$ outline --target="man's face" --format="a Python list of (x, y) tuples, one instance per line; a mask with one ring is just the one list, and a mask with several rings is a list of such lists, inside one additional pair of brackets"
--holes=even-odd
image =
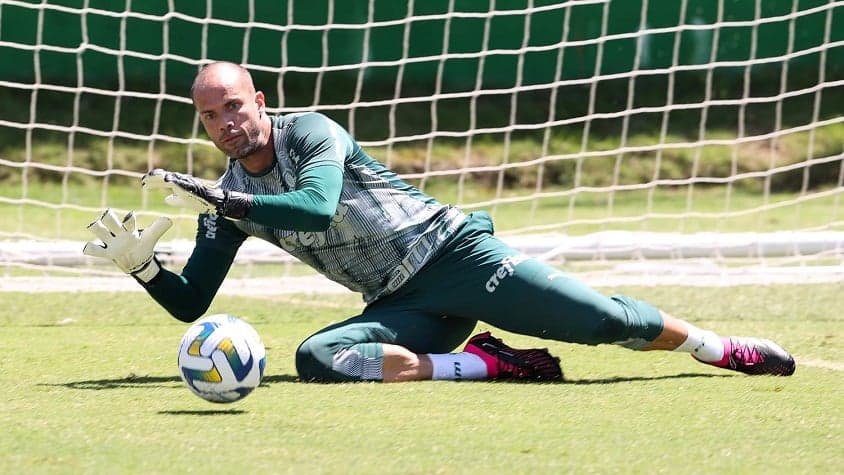
[(237, 76), (224, 74), (210, 79), (194, 92), (194, 103), (206, 132), (217, 148), (231, 158), (240, 159), (252, 154), (263, 146), (266, 138), (261, 136), (260, 122), (264, 106), (264, 95), (260, 92), (255, 92), (251, 85)]

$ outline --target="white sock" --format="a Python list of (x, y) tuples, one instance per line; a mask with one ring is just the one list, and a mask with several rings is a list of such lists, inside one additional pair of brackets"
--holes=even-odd
[(673, 351), (678, 352), (686, 352), (690, 353), (696, 358), (702, 361), (709, 362), (716, 362), (722, 360), (724, 356), (724, 346), (719, 336), (713, 332), (703, 330), (683, 321), (682, 323), (687, 327), (688, 333), (687, 339)]
[(470, 353), (462, 352), (460, 353), (436, 354), (427, 354), (432, 363), (433, 369), (432, 380), (474, 380), (487, 378), (487, 367), (483, 360), (478, 356)]

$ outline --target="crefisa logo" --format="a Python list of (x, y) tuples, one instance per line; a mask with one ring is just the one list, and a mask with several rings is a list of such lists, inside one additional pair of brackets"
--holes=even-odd
[(205, 237), (209, 239), (216, 239), (217, 223), (217, 214), (209, 214), (203, 219), (203, 223), (206, 229), (205, 232)]
[(485, 287), (488, 293), (493, 293), (499, 286), (503, 280), (515, 273), (515, 269), (518, 265), (530, 258), (530, 257), (522, 253), (514, 256), (508, 256), (502, 259), (500, 264), (486, 282)]

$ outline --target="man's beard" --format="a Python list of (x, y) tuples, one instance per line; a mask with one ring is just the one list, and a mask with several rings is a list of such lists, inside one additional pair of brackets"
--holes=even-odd
[(233, 159), (240, 160), (256, 152), (261, 149), (263, 145), (260, 141), (260, 129), (256, 127), (252, 128), (243, 128), (246, 134), (247, 140), (245, 144), (232, 152), (229, 156)]

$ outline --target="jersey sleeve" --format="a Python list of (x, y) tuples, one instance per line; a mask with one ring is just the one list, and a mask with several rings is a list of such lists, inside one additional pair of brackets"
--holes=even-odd
[(249, 220), (278, 229), (298, 231), (324, 231), (329, 225), (338, 205), (343, 184), (343, 172), (346, 158), (353, 148), (352, 140), (342, 128), (322, 114), (310, 113), (297, 117), (288, 129), (286, 140), (286, 145), (291, 155), (296, 157), (296, 190), (278, 195), (257, 195), (253, 197), (253, 204), (248, 215)]
[(231, 222), (215, 215), (200, 214), (198, 220), (196, 245), (180, 274), (162, 268), (158, 275), (144, 286), (148, 293), (175, 318), (187, 322), (194, 321), (206, 312), (229, 270), (239, 248), (247, 236)]

